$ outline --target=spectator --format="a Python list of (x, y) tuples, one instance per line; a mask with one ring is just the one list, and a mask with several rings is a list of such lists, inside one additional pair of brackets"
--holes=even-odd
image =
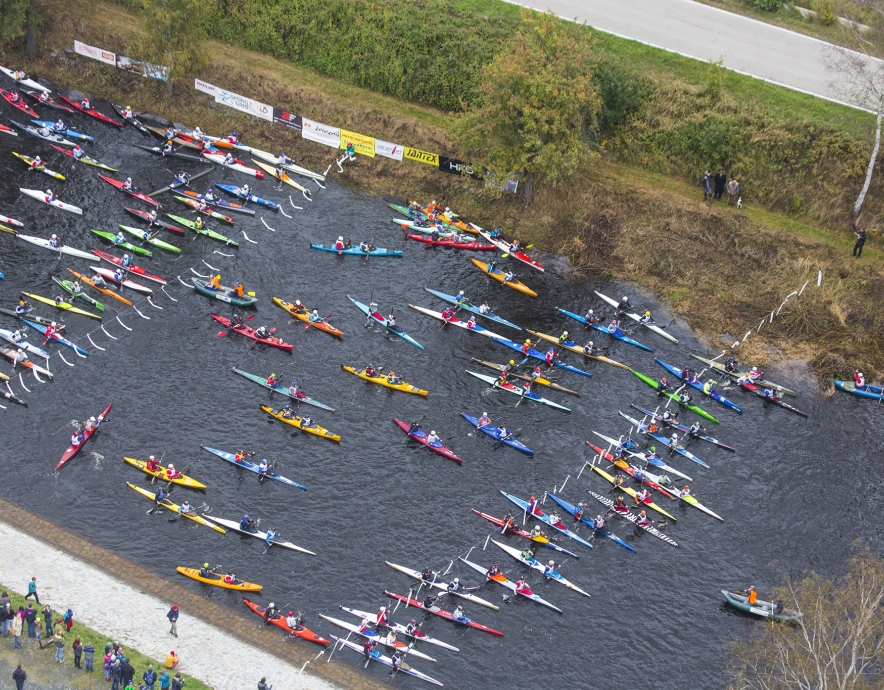
[(81, 659), (83, 650), (83, 646), (81, 641), (79, 637), (76, 637), (72, 645), (72, 648), (74, 656), (74, 664), (75, 668), (82, 669), (81, 663)]
[(28, 636), (32, 638), (36, 637), (35, 624), (37, 617), (37, 611), (30, 602), (29, 603), (24, 615), (25, 620), (27, 624)]
[(23, 690), (24, 686), (24, 683), (27, 678), (27, 674), (22, 668), (21, 664), (18, 664), (16, 668), (12, 674), (12, 678), (16, 685), (16, 690)]
[(133, 686), (131, 682), (127, 683), (124, 690), (135, 690), (134, 684)]
[(171, 690), (182, 690), (184, 686), (185, 682), (183, 678), (181, 677), (180, 673), (176, 673), (175, 677), (172, 679), (171, 686)]
[(47, 604), (44, 606), (42, 611), (45, 624), (45, 635), (47, 636), (51, 635), (52, 631), (52, 611), (51, 606)]
[(26, 600), (33, 596), (35, 601), (38, 605), (40, 604), (38, 595), (37, 590), (36, 577), (32, 577), (31, 581), (28, 584), (28, 592), (25, 598)]
[(58, 663), (63, 663), (63, 652), (65, 645), (65, 639), (63, 634), (57, 635), (53, 638), (56, 650), (55, 655), (55, 661)]
[(83, 649), (84, 654), (85, 668), (86, 672), (93, 672), (93, 668), (95, 649), (91, 642), (87, 642)]
[(157, 673), (153, 670), (152, 665), (149, 665), (147, 669), (143, 674), (143, 680), (148, 690), (154, 690), (154, 686), (158, 678)]
[(169, 676), (168, 671), (163, 671), (159, 678), (160, 690), (169, 690), (171, 686), (171, 681)]
[(130, 684), (134, 678), (135, 670), (133, 666), (123, 657), (121, 661), (122, 681), (124, 685)]
[(728, 206), (736, 202), (739, 197), (740, 191), (740, 186), (739, 182), (735, 179), (731, 179), (726, 186), (726, 190), (728, 194)]
[(856, 241), (853, 250), (853, 256), (857, 258), (861, 257), (863, 247), (866, 240), (867, 233), (865, 227), (860, 227), (859, 231), (855, 231)]
[(111, 651), (105, 654), (103, 662), (103, 668), (105, 677), (105, 681), (111, 681), (113, 662), (113, 655)]
[(11, 608), (11, 604), (7, 603), (0, 608), (0, 634), (4, 637), (8, 636), (12, 622), (13, 612)]
[(725, 190), (726, 180), (726, 176), (723, 172), (719, 171), (714, 177), (714, 196), (715, 200), (721, 200), (723, 194)]
[(713, 198), (713, 179), (709, 171), (705, 171), (701, 181), (701, 185), (703, 189), (703, 199), (704, 201), (708, 200), (711, 205)]
[(167, 656), (164, 664), (166, 668), (170, 669), (174, 669), (178, 664), (181, 658), (172, 649)]
[(112, 683), (111, 690), (121, 690), (122, 672), (122, 665), (118, 658), (112, 662), (111, 669), (111, 677)]
[(11, 603), (10, 596), (9, 598), (8, 592), (4, 591), (0, 595), (0, 608), (5, 607), (6, 605)]
[(258, 690), (272, 690), (272, 685), (270, 685), (266, 682), (266, 678), (262, 677), (258, 684)]
[(69, 632), (73, 624), (73, 613), (72, 609), (68, 608), (65, 613), (63, 617), (64, 625), (65, 623), (66, 632)]
[(17, 649), (21, 648), (20, 639), (23, 630), (24, 610), (22, 606), (15, 612), (12, 623), (13, 647)]
[(177, 637), (177, 621), (179, 617), (179, 613), (177, 605), (173, 605), (170, 610), (167, 614), (167, 617), (171, 624), (170, 630), (170, 634)]
[[(65, 634), (65, 630), (64, 626), (63, 619), (59, 618), (56, 622), (54, 628), (54, 632), (55, 636), (63, 635)], [(48, 630), (47, 633), (48, 635)]]

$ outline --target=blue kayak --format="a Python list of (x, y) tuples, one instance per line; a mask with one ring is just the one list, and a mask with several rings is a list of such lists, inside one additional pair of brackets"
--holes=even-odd
[(385, 327), (388, 331), (419, 348), (423, 350), (424, 346), (396, 326), (390, 325), (388, 321), (380, 312), (371, 310), (369, 306), (354, 299), (348, 295), (348, 299), (361, 311), (366, 314), (368, 318)]
[(840, 390), (850, 393), (857, 396), (880, 400), (884, 400), (884, 388), (873, 386), (868, 384), (862, 389), (858, 389), (853, 381), (845, 380), (833, 380), (834, 386)]
[(652, 348), (629, 337), (619, 330), (612, 332), (605, 327), (593, 324), (588, 324), (586, 318), (578, 314), (556, 307), (557, 311), (592, 328), (593, 329), (649, 352), (653, 352)]
[(655, 358), (656, 363), (678, 378), (682, 382), (696, 389), (722, 405), (742, 414), (743, 410), (734, 403), (713, 389), (708, 394), (705, 392), (703, 383), (696, 379), (688, 381), (683, 378), (683, 369), (667, 363), (662, 360)]
[[(595, 525), (595, 520), (591, 518), (586, 518), (581, 516), (579, 520), (594, 530), (598, 534), (607, 538), (620, 545), (630, 551), (636, 554), (636, 550), (622, 539), (618, 537), (608, 530), (603, 528), (597, 528)], [(546, 493), (548, 497), (573, 516), (577, 513), (577, 506), (566, 501), (550, 493)]]
[[(535, 506), (534, 510), (529, 514), (565, 535), (590, 549), (593, 548), (592, 544), (582, 538), (559, 521), (557, 522), (553, 520), (551, 515), (545, 514), (539, 507)], [(528, 502), (516, 496), (501, 491), (500, 493), (527, 513)]]
[[(72, 349), (84, 356), (88, 356), (89, 353), (72, 342), (57, 333), (50, 339)], [(36, 330), (45, 336), (46, 330), (46, 326), (29, 320), (24, 318), (20, 319), (27, 325)]]
[(489, 311), (483, 313), (479, 307), (465, 300), (458, 301), (456, 296), (447, 294), (442, 292), (425, 287), (425, 290), (443, 300), (475, 314), (513, 328), (517, 330), (522, 330), (521, 327)]
[(349, 255), (384, 257), (395, 256), (402, 256), (403, 250), (393, 250), (382, 248), (376, 248), (367, 253), (356, 247), (350, 247), (340, 251), (333, 246), (328, 246), (320, 244), (310, 244), (311, 248), (323, 251)]
[(461, 416), (480, 431), (490, 436), (496, 440), (529, 455), (535, 455), (532, 450), (517, 440), (511, 435), (501, 438), (501, 429), (491, 424), (480, 426), (478, 418), (469, 415), (461, 412)]
[(41, 120), (30, 120), (34, 123), (41, 127), (45, 126), (55, 133), (62, 135), (66, 135), (72, 138), (87, 141), (94, 142), (94, 137), (68, 129), (56, 130), (53, 122)]
[(244, 469), (289, 485), (307, 491), (306, 487), (277, 473), (272, 470), (262, 474), (259, 469), (259, 465), (248, 460), (244, 459), (237, 461), (235, 454), (201, 445), (200, 447), (209, 452), (235, 465)]
[(704, 467), (709, 468), (710, 466), (704, 461), (686, 449), (682, 446), (678, 446), (672, 449), (669, 445), (669, 440), (664, 436), (654, 433), (649, 432), (648, 435), (659, 443), (666, 447), (671, 451), (678, 453), (699, 464)]
[[(492, 339), (526, 356), (539, 360), (546, 363), (546, 358), (544, 354), (533, 348), (530, 348), (527, 353), (522, 353), (521, 345), (512, 341), (500, 338), (494, 338)], [(592, 378), (592, 373), (583, 370), (561, 362), (557, 358), (552, 366), (574, 373)]]
[(279, 205), (275, 202), (261, 198), (251, 193), (247, 194), (238, 186), (216, 183), (214, 186), (234, 196), (275, 210), (279, 210)]

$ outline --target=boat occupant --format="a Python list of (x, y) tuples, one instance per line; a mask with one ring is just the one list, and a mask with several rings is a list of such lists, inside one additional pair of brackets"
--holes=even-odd
[(367, 639), (363, 644), (363, 654), (366, 660), (366, 664), (370, 660), (371, 660), (374, 654), (374, 643), (371, 639)]
[(447, 322), (455, 318), (455, 312), (450, 306), (446, 306), (443, 310), (441, 314), (443, 321)]
[(453, 612), (452, 619), (462, 621), (467, 620), (465, 616), (463, 607), (459, 603)]
[(736, 370), (738, 365), (734, 356), (730, 355), (726, 361), (724, 365), (725, 370), (732, 373)]
[(461, 592), (467, 589), (460, 583), (459, 578), (455, 578), (448, 584), (447, 591), (451, 593), (456, 593)]
[(401, 384), (402, 382), (401, 378), (397, 377), (393, 371), (390, 371), (387, 376), (387, 382), (394, 385)]
[(749, 589), (747, 593), (747, 600), (750, 605), (754, 605), (757, 601), (757, 592), (753, 584)]
[(78, 160), (82, 159), (85, 155), (85, 153), (78, 143), (74, 148), (72, 152), (74, 159)]
[(187, 515), (191, 515), (196, 513), (195, 508), (185, 499), (179, 507), (178, 512), (180, 514)]
[(590, 308), (584, 317), (587, 326), (595, 325), (598, 321), (598, 317), (593, 313), (595, 312)]
[(131, 107), (132, 106), (127, 105), (121, 112), (121, 117), (128, 120), (134, 117), (134, 112)]
[(526, 512), (533, 514), (537, 506), (537, 500), (535, 496), (530, 496), (529, 500), (526, 507)]
[(270, 337), (270, 333), (266, 326), (262, 325), (257, 328), (254, 333), (255, 337), (259, 339), (267, 339)]
[(523, 355), (527, 355), (529, 350), (533, 347), (533, 342), (529, 339), (527, 339), (521, 348), (521, 351)]
[(301, 428), (307, 428), (315, 426), (315, 425), (311, 417), (305, 414), (301, 419)]
[(538, 379), (542, 378), (542, 372), (540, 366), (536, 366), (530, 375), (532, 384), (538, 380)]
[(640, 526), (651, 526), (652, 523), (650, 519), (648, 518), (645, 510), (641, 510), (638, 517), (636, 524)]
[(282, 413), (282, 417), (286, 419), (293, 419), (295, 416), (291, 409), (291, 405), (287, 404), (284, 408)]
[(712, 380), (708, 380), (703, 386), (703, 393), (708, 396), (713, 392), (713, 386), (717, 384), (717, 381)]
[(231, 293), (237, 297), (237, 298), (242, 299), (244, 294), (244, 290), (242, 284), (238, 281), (236, 281), (231, 291)]
[(215, 574), (215, 568), (210, 568), (210, 564), (207, 562), (205, 562), (199, 572), (200, 576), (206, 578), (211, 576), (209, 575)]
[(668, 441), (668, 446), (670, 450), (674, 450), (678, 448), (679, 440), (677, 433), (673, 433)]
[(527, 563), (531, 563), (534, 559), (534, 554), (530, 549), (526, 547), (526, 548), (522, 550), (520, 554), (520, 558)]
[(616, 334), (619, 330), (619, 322), (615, 319), (612, 318), (610, 323), (607, 327), (607, 332), (611, 334)]
[(230, 572), (226, 573), (223, 579), (225, 584), (232, 585), (241, 584), (237, 579), (235, 572)]
[(539, 525), (534, 525), (530, 531), (530, 535), (533, 539), (539, 537), (546, 537), (546, 534), (542, 530)]
[(318, 310), (314, 309), (310, 315), (309, 319), (311, 323), (323, 323), (323, 318), (319, 315)]
[(617, 496), (616, 500), (612, 508), (616, 512), (620, 513), (624, 513), (628, 512), (628, 508), (624, 502), (623, 496)]
[(486, 576), (486, 581), (490, 580), (491, 578), (500, 574), (499, 564), (493, 563), (488, 569)]
[(57, 199), (56, 195), (53, 193), (51, 189), (47, 189), (45, 193), (45, 199), (46, 203), (51, 203), (56, 201)]
[(506, 426), (501, 426), (498, 430), (498, 439), (502, 441), (505, 440), (510, 440), (512, 437), (512, 433)]
[(647, 325), (654, 324), (653, 319), (650, 311), (646, 311), (640, 318), (640, 323)]
[(668, 408), (664, 410), (662, 417), (664, 421), (669, 422), (673, 424), (677, 423), (677, 417), (679, 412), (677, 409), (669, 410)]
[(305, 396), (299, 392), (299, 387), (297, 381), (292, 381), (288, 391), (289, 396), (294, 397), (300, 398)]
[(253, 533), (257, 533), (257, 523), (249, 518), (249, 514), (245, 514), (241, 520), (239, 526), (241, 530), (246, 532)]
[(53, 137), (53, 133), (51, 129), (45, 125), (41, 125), (38, 129), (39, 135), (44, 138), (48, 138)]
[(65, 299), (64, 295), (60, 294), (55, 297), (55, 303), (58, 307), (59, 306), (65, 303)]
[(228, 142), (231, 144), (237, 144), (238, 142), (237, 136), (237, 132), (233, 131), (228, 137)]
[(113, 274), (113, 279), (120, 283), (124, 282), (126, 279), (126, 274), (121, 268), (117, 268)]
[(594, 528), (600, 530), (605, 528), (606, 523), (604, 519), (601, 515), (597, 515), (594, 521)]
[(375, 369), (372, 364), (368, 364), (364, 371), (364, 374), (369, 377), (376, 377), (380, 375)]
[(466, 324), (467, 329), (475, 330), (477, 325), (476, 320), (476, 316), (472, 315), (469, 319)]
[(646, 488), (643, 488), (638, 491), (634, 497), (636, 504), (646, 503), (650, 501), (650, 494)]
[(158, 506), (165, 503), (168, 493), (162, 488), (158, 488), (155, 494), (154, 500), (156, 505)]
[(349, 246), (349, 242), (345, 244), (343, 236), (339, 236), (336, 241), (334, 246), (336, 250), (340, 253)]
[(51, 239), (50, 237), (49, 244), (51, 248), (58, 249), (62, 246), (60, 240), (56, 234), (52, 234)]
[(763, 372), (756, 367), (754, 365), (748, 373), (749, 378), (752, 383), (757, 382), (763, 380)]
[(146, 470), (152, 473), (156, 473), (160, 471), (160, 467), (159, 462), (154, 455), (150, 455), (150, 456), (146, 464)]
[(162, 148), (162, 155), (165, 156), (171, 154), (173, 151), (173, 147), (172, 140), (170, 137), (166, 142)]
[(384, 626), (388, 624), (388, 608), (382, 605), (376, 615), (376, 626), (379, 627)]
[(550, 560), (544, 568), (543, 573), (548, 579), (550, 579), (555, 575), (556, 571), (555, 569), (556, 567), (554, 560)]
[(668, 382), (667, 377), (662, 377), (659, 381), (657, 385), (657, 389), (658, 395), (665, 393), (670, 391), (670, 386)]
[(268, 462), (266, 459), (262, 459), (259, 464), (258, 469), (258, 473), (262, 475), (268, 474)]
[(270, 602), (264, 612), (265, 624), (266, 625), (270, 623), (272, 619), (273, 619), (278, 615), (279, 611), (274, 602)]
[(766, 400), (774, 402), (780, 402), (780, 398), (776, 396), (775, 392), (771, 389), (765, 388), (763, 392), (763, 395)]
[(692, 402), (692, 397), (688, 391), (684, 390), (679, 395), (679, 402), (683, 405), (688, 405)]
[(243, 322), (241, 314), (237, 310), (233, 315), (230, 320), (229, 327), (231, 329), (237, 329), (242, 328)]
[(216, 198), (213, 191), (212, 187), (209, 187), (205, 193), (204, 196), (205, 200), (209, 202), (213, 202), (216, 201)]
[(693, 493), (690, 488), (689, 485), (685, 484), (684, 488), (679, 492), (679, 497), (689, 496), (693, 496)]
[(268, 547), (272, 545), (274, 539), (278, 539), (279, 535), (278, 531), (271, 527), (267, 532), (265, 536), (265, 543)]
[(527, 582), (523, 578), (519, 578), (515, 584), (515, 592), (518, 594), (529, 595), (533, 593), (528, 586)]
[(239, 450), (234, 456), (234, 460), (238, 463), (243, 463), (246, 458), (248, 454), (243, 450)]
[(433, 429), (427, 437), (427, 444), (436, 446), (441, 445), (441, 441), (439, 437)]
[(42, 160), (39, 155), (38, 155), (33, 158), (31, 163), (29, 169), (36, 169), (40, 168), (45, 164)]
[(484, 426), (490, 424), (491, 422), (487, 412), (483, 412), (481, 417), (479, 418), (478, 422), (478, 426)]
[(509, 282), (513, 281), (514, 277), (514, 273), (510, 269), (506, 269), (508, 270), (504, 273), (503, 280), (503, 282)]
[(228, 166), (232, 165), (236, 162), (232, 154), (228, 152), (225, 156), (222, 164)]
[(289, 611), (286, 620), (286, 625), (290, 628), (294, 630), (301, 630), (302, 626), (301, 627), (299, 618), (295, 616), (293, 611)]
[(519, 239), (514, 239), (510, 246), (509, 252), (513, 253), (520, 252), (522, 247)]
[[(71, 441), (70, 443), (71, 447), (75, 448), (79, 447), (83, 440), (85, 440), (85, 436), (79, 431), (75, 431), (71, 436)], [(21, 352), (21, 350), (18, 351)]]
[(493, 240), (494, 239), (498, 238), (501, 234), (501, 228), (499, 227), (495, 227), (489, 234), (489, 238), (490, 236)]
[(392, 328), (396, 326), (395, 318), (391, 313), (387, 318), (387, 326), (388, 328)]
[(492, 313), (492, 311), (490, 307), (487, 302), (483, 302), (479, 307), (479, 310), (480, 314), (487, 315)]
[(853, 377), (856, 389), (861, 390), (865, 388), (865, 379), (863, 373), (857, 368), (854, 372)]
[(621, 315), (623, 315), (633, 311), (633, 307), (629, 301), (628, 297), (624, 296), (620, 302), (618, 306), (618, 310)]

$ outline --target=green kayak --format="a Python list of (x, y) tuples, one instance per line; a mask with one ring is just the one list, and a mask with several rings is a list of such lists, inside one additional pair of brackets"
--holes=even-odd
[(81, 291), (77, 293), (74, 292), (74, 281), (60, 279), (54, 276), (51, 278), (64, 290), (75, 297), (82, 300), (93, 307), (100, 312), (104, 312), (105, 308), (102, 303)]
[(150, 231), (124, 225), (120, 223), (118, 226), (122, 231), (127, 232), (147, 243), (158, 248), (175, 253), (181, 253), (181, 249), (171, 244), (152, 236), (144, 237), (144, 235)]
[(239, 243), (230, 239), (224, 235), (215, 231), (205, 227), (197, 228), (195, 222), (173, 214), (165, 213), (168, 217), (183, 226), (191, 229), (200, 234), (225, 243), (231, 246), (238, 247)]
[(152, 257), (152, 251), (128, 242), (118, 242), (115, 235), (111, 232), (99, 230), (94, 228), (89, 230), (96, 235), (121, 248), (143, 256)]
[[(663, 394), (672, 399), (683, 407), (690, 410), (708, 420), (717, 424), (720, 423), (716, 418), (698, 406), (691, 404), (685, 405), (680, 402), (679, 396), (673, 393), (667, 392)], [(657, 391), (658, 381), (635, 370), (629, 369), (635, 376)]]

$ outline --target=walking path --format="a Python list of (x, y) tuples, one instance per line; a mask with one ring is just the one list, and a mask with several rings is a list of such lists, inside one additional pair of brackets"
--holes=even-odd
[[(864, 108), (868, 107), (839, 88), (834, 82), (843, 82), (827, 65), (834, 50), (832, 45), (815, 38), (690, 0), (528, 0), (524, 5), (540, 11), (551, 10), (561, 17), (585, 22), (599, 30), (704, 61), (722, 61), (725, 68), (826, 99)], [(884, 61), (868, 59), (878, 69), (884, 68)]]

